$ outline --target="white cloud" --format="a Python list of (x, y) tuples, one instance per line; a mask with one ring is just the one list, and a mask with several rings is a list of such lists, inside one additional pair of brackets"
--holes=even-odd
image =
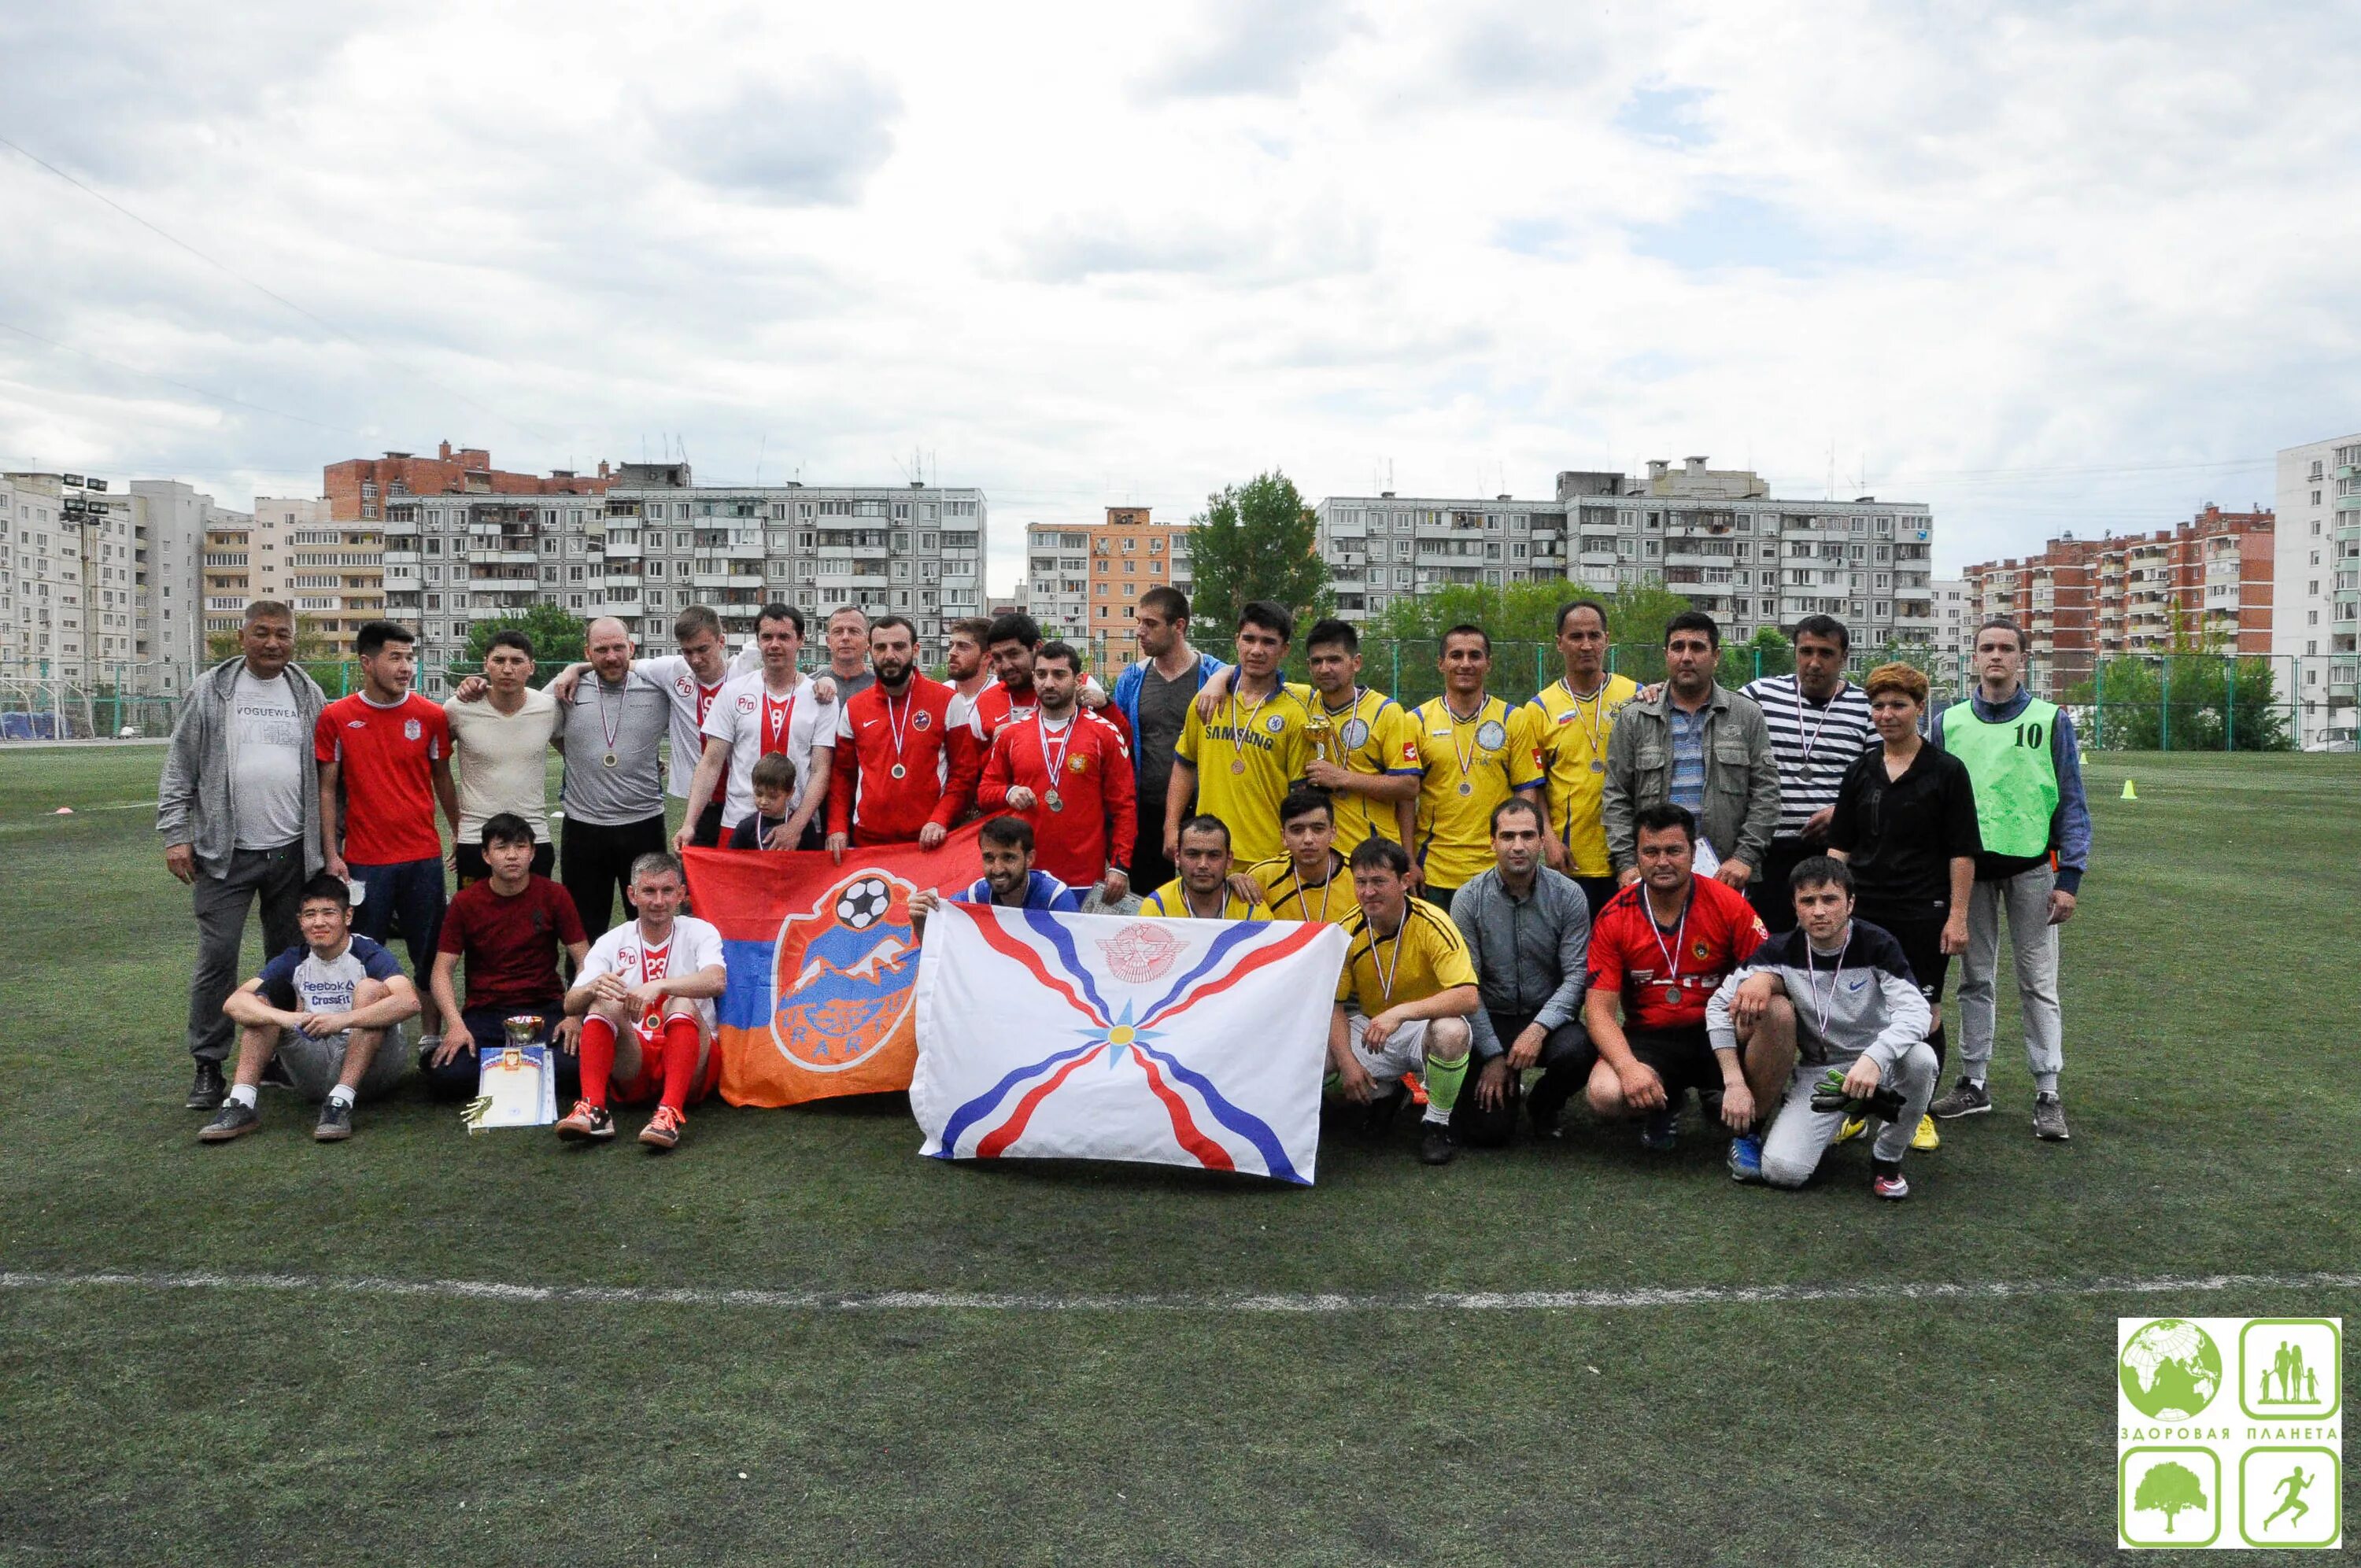
[(0, 131), (312, 314), (296, 313), (0, 150), (0, 320), (71, 348), (0, 333), (0, 463), (189, 477), (228, 499), (315, 489), (322, 464), (369, 450), (468, 441), (510, 466), (588, 467), (679, 433), (704, 476), (894, 481), (922, 449), (945, 481), (980, 483), (993, 499), (1000, 584), (1012, 577), (1021, 526), (1133, 499), (1182, 516), (1223, 482), (1281, 465), (1312, 494), (1364, 490), (1387, 464), (1402, 492), (1545, 494), (1554, 471), (1705, 452), (1813, 496), (1828, 481), (1935, 503), (1942, 565), (2026, 549), (2056, 529), (2165, 525), (2202, 501), (2264, 498), (2266, 473), (2150, 466), (2241, 458), (2361, 424), (2352, 257), (2361, 250), (2361, 19), (2347, 7), (1766, 7), (1690, 0), (1630, 16), (1535, 4), (1438, 8), (1375, 0), (1141, 13), (921, 6), (647, 14), (600, 4), (481, 9), (24, 7), (0, 17)]

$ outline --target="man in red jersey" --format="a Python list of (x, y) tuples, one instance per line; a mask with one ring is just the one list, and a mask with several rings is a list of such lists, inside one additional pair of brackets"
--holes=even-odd
[(974, 795), (978, 755), (972, 746), (955, 744), (947, 717), (953, 689), (916, 672), (916, 629), (906, 618), (888, 613), (869, 625), (869, 660), (876, 679), (843, 703), (837, 730), (834, 781), (827, 800), (829, 831), (825, 844), (840, 863), (848, 846), (916, 842), (928, 850), (939, 846)]
[[(381, 620), (366, 623), (356, 636), (356, 653), (363, 676), (363, 689), (324, 707), (315, 723), (313, 740), (319, 773), (323, 858), (327, 873), (362, 883), (364, 891), (351, 926), (355, 933), (384, 945), (398, 917), (419, 988), (431, 973), (446, 900), (442, 843), (434, 817), (437, 802), (456, 833), (461, 817), (451, 767), (448, 723), (442, 707), (412, 693), (414, 636), (399, 624)], [(423, 1004), (421, 1049), (440, 1047), (440, 1019), (431, 996)]]
[(1035, 830), (1038, 867), (1077, 890), (1096, 884), (1100, 905), (1115, 905), (1129, 894), (1127, 871), (1137, 824), (1133, 771), (1123, 734), (1103, 715), (1078, 708), (1079, 655), (1071, 644), (1050, 641), (1034, 652), (1031, 674), (1038, 703), (1029, 719), (1004, 724), (993, 743), (977, 792), (977, 804), (987, 812), (1003, 809), (1022, 814)]
[[(1001, 726), (1027, 718), (1037, 700), (1032, 672), (1033, 659), (1043, 640), (1037, 620), (1023, 612), (1009, 612), (994, 617), (989, 624), (987, 648), (996, 684), (983, 688), (972, 705), (971, 729), (981, 743), (980, 752), (987, 751)], [(1104, 690), (1085, 674), (1077, 685), (1077, 706), (1114, 723), (1128, 746), (1132, 730), (1119, 708), (1113, 705)]]
[(1778, 1051), (1760, 1029), (1739, 1052), (1716, 1053), (1706, 1033), (1706, 1005), (1727, 974), (1749, 959), (1768, 933), (1741, 894), (1717, 879), (1694, 875), (1696, 818), (1683, 806), (1661, 803), (1640, 809), (1633, 817), (1638, 879), (1610, 897), (1593, 924), (1584, 1021), (1599, 1056), (1586, 1090), (1590, 1108), (1602, 1121), (1642, 1117), (1642, 1146), (1661, 1152), (1675, 1147), (1679, 1110), (1688, 1089), (1697, 1089), (1702, 1106), (1740, 1135), (1752, 1130), (1756, 1106), (1775, 1107), (1795, 1064), (1793, 1047)]

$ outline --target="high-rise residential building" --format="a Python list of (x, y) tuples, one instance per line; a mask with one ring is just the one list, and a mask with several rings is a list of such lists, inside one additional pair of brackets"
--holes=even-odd
[(1358, 621), (1378, 617), (1391, 602), (1453, 585), (1500, 587), (1515, 583), (1563, 581), (1600, 591), (1656, 580), (1718, 618), (1729, 641), (1745, 640), (1765, 626), (1784, 630), (1809, 614), (1827, 613), (1844, 620), (1858, 649), (1932, 642), (1938, 624), (1931, 592), (1932, 519), (1927, 504), (1863, 498), (1843, 502), (1774, 499), (1751, 470), (1711, 470), (1700, 455), (1679, 467), (1656, 460), (1642, 480), (1613, 472), (1562, 471), (1552, 499), (1413, 498), (1395, 495), (1330, 497), (1317, 505), (1318, 548), (1331, 573), (1340, 616)]
[(426, 689), (442, 690), (445, 667), (465, 655), (470, 620), (552, 603), (583, 618), (621, 618), (646, 649), (668, 649), (674, 616), (694, 603), (713, 606), (733, 644), (751, 639), (761, 606), (784, 601), (816, 618), (846, 604), (906, 615), (917, 627), (923, 658), (939, 657), (945, 621), (982, 612), (987, 507), (980, 490), (946, 487), (697, 486), (687, 464), (601, 465), (600, 492), (406, 492), (385, 498), (385, 613), (419, 629)]
[(2281, 449), (2276, 460), (2276, 498), (2280, 524), (2276, 536), (2276, 601), (2272, 620), (2272, 652), (2279, 656), (2281, 681), (2293, 683), (2298, 743), (2306, 748), (2351, 747), (2361, 735), (2361, 646), (2356, 645), (2361, 613), (2361, 433)]
[(93, 476), (47, 472), (0, 475), (0, 512), (9, 522), (5, 570), (0, 576), (0, 662), (49, 678), (142, 692), (176, 692), (203, 652), (202, 594), (198, 563), (207, 522), (242, 518), (177, 481), (134, 481), (124, 493)]
[(2209, 503), (2191, 521), (2151, 532), (2077, 541), (2070, 533), (2051, 541), (2039, 555), (1972, 565), (1965, 571), (1970, 621), (2005, 614), (2026, 629), (2028, 639), (2028, 686), (2053, 697), (2092, 679), (2098, 660), (2127, 654), (2162, 654), (2184, 647), (2257, 656), (2271, 652), (2276, 523), (2271, 511), (2226, 512)]
[(1128, 634), (1139, 595), (1154, 586), (1175, 586), (1186, 594), (1191, 585), (1187, 527), (1154, 522), (1149, 507), (1106, 507), (1104, 523), (1075, 526), (1032, 524), (1027, 530), (1027, 562), (1021, 598), (1047, 635), (1089, 640)]
[(1938, 654), (1948, 658), (1947, 674), (1966, 671), (1973, 645), (1975, 617), (1970, 606), (1969, 586), (1963, 578), (1938, 578), (1930, 580), (1929, 588), (1935, 609), (1937, 624), (1932, 641)]

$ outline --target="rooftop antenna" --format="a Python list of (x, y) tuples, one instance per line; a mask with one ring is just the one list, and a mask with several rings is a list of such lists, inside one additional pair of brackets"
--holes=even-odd
[(754, 487), (760, 488), (763, 465), (767, 447), (767, 435), (765, 433), (758, 447), (758, 458), (754, 472)]

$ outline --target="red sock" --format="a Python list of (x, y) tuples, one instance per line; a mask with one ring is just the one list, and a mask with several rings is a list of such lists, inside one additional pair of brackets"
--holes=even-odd
[(605, 1016), (594, 1014), (585, 1019), (578, 1040), (582, 1098), (596, 1107), (606, 1107), (617, 1049), (617, 1036), (614, 1025)]
[(685, 1113), (686, 1100), (694, 1085), (698, 1063), (699, 1029), (696, 1020), (676, 1014), (666, 1021), (664, 1031), (663, 1081), (660, 1102)]

